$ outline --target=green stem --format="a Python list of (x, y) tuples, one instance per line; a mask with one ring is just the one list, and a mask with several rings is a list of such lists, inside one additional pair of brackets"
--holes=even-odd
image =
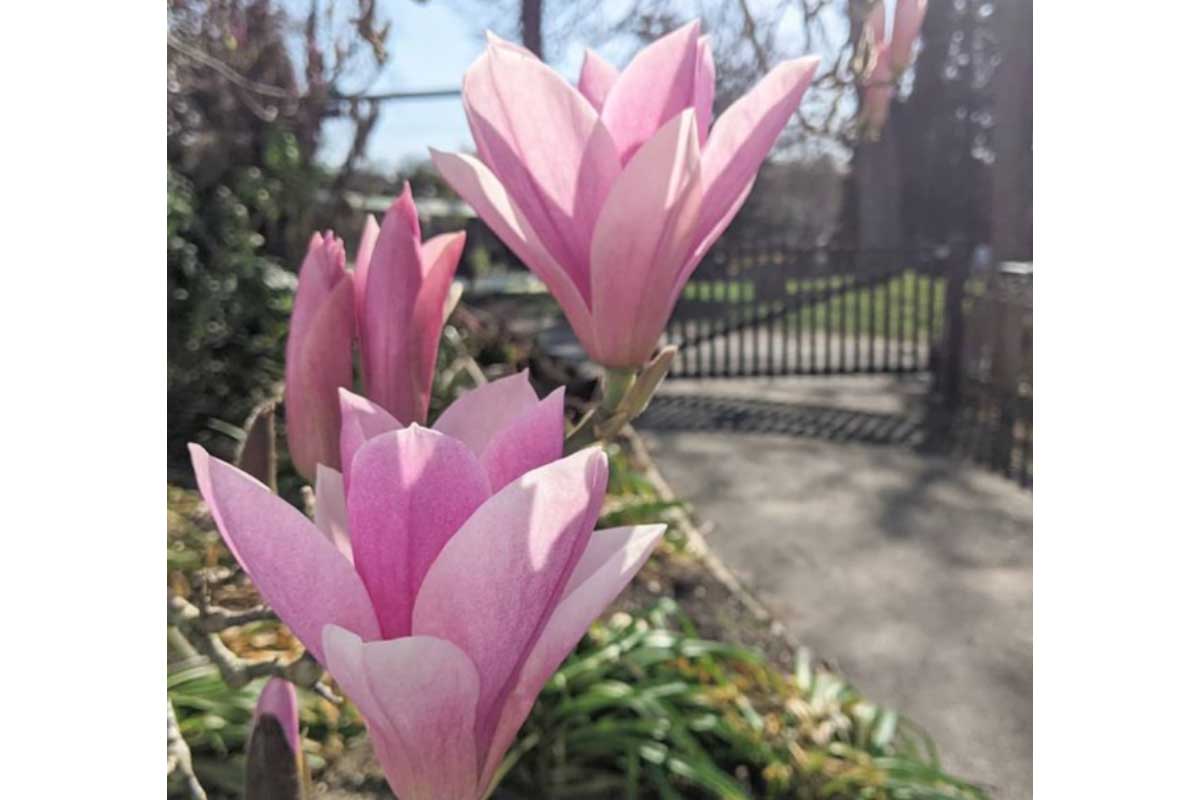
[(620, 403), (636, 380), (636, 370), (625, 369), (605, 368), (604, 391), (599, 408), (608, 418), (616, 411)]
[(637, 375), (636, 370), (626, 369), (605, 368), (602, 397), (598, 405), (586, 414), (577, 427), (566, 437), (565, 450), (568, 455), (597, 442), (596, 427), (611, 419), (616, 413), (623, 399), (635, 383)]

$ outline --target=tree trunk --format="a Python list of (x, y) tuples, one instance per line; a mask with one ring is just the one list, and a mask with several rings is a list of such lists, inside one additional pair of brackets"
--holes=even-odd
[(543, 4), (542, 0), (521, 0), (521, 31), (523, 45), (541, 59), (543, 55), (542, 18)]
[(995, 77), (995, 115), (994, 146), (996, 159), (993, 171), (991, 234), (993, 253), (997, 260), (1032, 260), (1032, 5), (1031, 0), (1007, 0), (997, 8), (997, 25), (1002, 60)]
[(900, 204), (903, 185), (903, 178), (899, 156), (898, 129), (890, 116), (877, 141), (862, 141), (855, 151), (853, 166), (854, 193), (857, 210), (857, 233), (858, 247), (866, 249), (900, 249), (905, 243)]

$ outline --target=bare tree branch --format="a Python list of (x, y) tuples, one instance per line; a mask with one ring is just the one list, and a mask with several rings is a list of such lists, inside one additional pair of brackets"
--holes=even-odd
[(168, 780), (175, 779), (183, 782), (186, 786), (191, 800), (207, 800), (207, 795), (195, 774), (193, 769), (190, 750), (180, 731), (172, 703), (168, 698), (167, 705), (167, 766)]
[(215, 610), (209, 606), (207, 613), (171, 592), (168, 598), (168, 623), (176, 628), (192, 647), (216, 666), (226, 684), (233, 688), (240, 688), (257, 678), (271, 676), (283, 678), (303, 688), (308, 688), (334, 703), (341, 702), (320, 680), (323, 673), (321, 666), (306, 652), (290, 662), (282, 662), (277, 659), (251, 662), (238, 656), (224, 644), (217, 631), (247, 622), (275, 618), (272, 613), (263, 608), (257, 608), (242, 612), (236, 612), (225, 609)]

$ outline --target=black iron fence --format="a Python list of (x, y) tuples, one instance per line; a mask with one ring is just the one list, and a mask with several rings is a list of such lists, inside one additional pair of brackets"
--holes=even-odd
[(934, 390), (929, 417), (935, 438), (1027, 486), (1032, 484), (1032, 272), (1007, 267), (970, 275), (966, 254), (947, 248), (925, 251), (807, 249), (765, 244), (760, 247), (716, 250), (702, 263), (685, 288), (667, 330), (668, 341), (681, 347), (670, 377), (700, 378), (911, 373), (931, 373)]
[(952, 262), (947, 254), (908, 252), (793, 249), (765, 246), (759, 248), (715, 251), (701, 264), (683, 292), (667, 331), (668, 340), (682, 347), (672, 377), (713, 377), (920, 372), (933, 369), (946, 328), (945, 313), (947, 280)]

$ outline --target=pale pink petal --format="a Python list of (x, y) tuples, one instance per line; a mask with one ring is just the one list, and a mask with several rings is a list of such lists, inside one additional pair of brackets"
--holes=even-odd
[(640, 367), (651, 355), (670, 314), (670, 296), (674, 279), (691, 253), (694, 227), (702, 196), (701, 160), (694, 113), (689, 107), (659, 131), (638, 151), (614, 186), (598, 222), (592, 248), (593, 314), (598, 323), (593, 359), (607, 367)]
[(420, 245), (423, 275), (427, 280), (430, 275), (449, 269), (452, 275), (460, 259), (465, 242), (466, 233), (462, 231), (436, 235)]
[(423, 276), (421, 287), (417, 296), (410, 325), (409, 339), (413, 358), (408, 377), (413, 407), (413, 421), (424, 424), (427, 418), (435, 375), (438, 349), (444, 325), (447, 301), (466, 238), (465, 231), (436, 236), (421, 247)]
[(656, 41), (638, 53), (620, 75), (606, 97), (602, 113), (604, 125), (612, 135), (622, 163), (628, 163), (639, 147), (653, 136), (658, 129), (694, 103), (700, 23), (693, 21)]
[(876, 60), (862, 90), (861, 122), (869, 137), (877, 136), (885, 125), (894, 91), (892, 83), (890, 45), (885, 44), (879, 48)]
[(384, 639), (410, 635), (413, 601), (424, 577), (445, 544), (489, 495), (487, 476), (477, 458), (463, 443), (435, 431), (414, 425), (402, 430), (381, 434), (367, 441), (356, 453), (351, 469), (353, 474), (347, 504), (355, 566), (370, 595)]
[(464, 287), (462, 281), (454, 280), (446, 297), (442, 312), (442, 322), (443, 326), (447, 323), (460, 300), (464, 291)]
[(380, 629), (368, 593), (354, 568), (303, 514), (245, 473), (211, 456), (197, 444), (189, 446), (199, 489), (227, 545), (253, 581), (260, 594), (318, 661), (324, 663), (321, 630), (327, 624), (338, 624), (369, 640), (378, 638)]
[(462, 442), (480, 458), (496, 434), (508, 427), (521, 415), (538, 405), (538, 397), (529, 381), (528, 369), (518, 373), (491, 381), (477, 388), (463, 392), (442, 413), (432, 427)]
[(664, 525), (644, 525), (598, 531), (594, 533), (583, 556), (576, 567), (562, 599), (522, 668), (517, 683), (507, 699), (484, 765), (482, 785), (489, 780), (528, 714), (545, 683), (574, 648), (592, 623), (613, 601), (647, 560), (666, 529)]
[(311, 324), (311, 320), (322, 308), (327, 298), (346, 276), (344, 243), (328, 230), (324, 235), (314, 233), (310, 239), (305, 258), (298, 273), (298, 282), (290, 320), (290, 327), (307, 329)]
[(323, 465), (318, 465), (315, 486), (315, 498), (314, 521), (318, 529), (325, 534), (343, 556), (352, 562), (353, 556), (348, 527), (343, 480), (341, 473)]
[(591, 316), (583, 295), (571, 277), (549, 252), (523, 213), (513, 202), (494, 174), (483, 164), (471, 156), (441, 152), (431, 148), (431, 158), (444, 179), (480, 216), (489, 227), (546, 286), (562, 308), (584, 348), (588, 349), (593, 337)]
[(418, 593), (413, 615), (413, 633), (447, 639), (462, 648), (476, 664), (481, 679), (476, 741), (481, 752), (492, 737), (501, 710), (523, 664), (549, 620), (589, 540), (604, 497), (608, 474), (606, 457), (600, 448), (589, 448), (525, 474), (485, 502), (448, 543), (430, 569)]
[(338, 468), (337, 388), (351, 384), (353, 377), (353, 354), (354, 318), (352, 289), (349, 275), (345, 272), (343, 244), (329, 233), (324, 238), (314, 235), (300, 273), (285, 353), (285, 403), (289, 454), (297, 470), (311, 482), (319, 462)]
[(504, 39), (489, 29), (485, 31), (485, 39), (488, 45), (507, 49), (517, 54), (537, 60), (539, 58), (531, 51), (522, 45), (517, 44)]
[(598, 111), (602, 109), (607, 95), (618, 78), (620, 71), (591, 49), (586, 49), (578, 85), (578, 89)]
[(363, 309), (359, 319), (359, 336), (363, 375), (367, 396), (405, 424), (423, 420), (420, 409), (417, 349), (413, 341), (413, 321), (423, 280), (419, 223), (408, 183), (386, 215), (365, 278)]
[(369, 400), (343, 388), (339, 393), (341, 426), (340, 431), (340, 443), (341, 461), (345, 466), (342, 474), (346, 495), (349, 491), (351, 473), (350, 466), (357, 451), (366, 441), (382, 433), (399, 429), (405, 427), (384, 409)]
[(873, 44), (876, 48), (883, 46), (886, 41), (886, 3), (881, 0), (872, 7), (864, 26)]
[(863, 91), (862, 123), (869, 137), (877, 137), (886, 124), (894, 91), (893, 87), (889, 85), (873, 85)]
[[(796, 110), (815, 73), (819, 61), (818, 57), (807, 57), (784, 62), (774, 68), (749, 92), (728, 108), (716, 121), (702, 155), (702, 171), (705, 189), (694, 243), (697, 248), (689, 262), (688, 274), (704, 253), (699, 247), (706, 242), (710, 245), (732, 218), (748, 194), (748, 189), (778, 136)], [(686, 280), (687, 275), (681, 274), (680, 280)]]
[(693, 105), (696, 115), (698, 135), (701, 147), (706, 144), (712, 119), (715, 96), (715, 67), (710, 36), (704, 35), (699, 38), (697, 47), (696, 70)]
[(492, 493), (496, 492), (525, 473), (562, 457), (564, 444), (564, 387), (558, 387), (544, 399), (525, 411), (492, 437), (480, 458), (487, 473)]
[(302, 753), (299, 734), (299, 721), (297, 697), (292, 683), (280, 677), (271, 677), (263, 687), (253, 713), (252, 726), (257, 726), (261, 717), (273, 717), (279, 725), (293, 753), (298, 755)]
[(353, 280), (355, 293), (355, 307), (356, 319), (362, 320), (365, 310), (365, 292), (370, 262), (379, 235), (380, 229), (374, 215), (368, 215), (360, 239), (356, 256)]
[(539, 61), (492, 43), (466, 73), (463, 92), (464, 106), (482, 160), (501, 181), (509, 195), (538, 233), (538, 237), (587, 299), (587, 255), (596, 216), (621, 167), (615, 146), (592, 104), (558, 74)]
[(918, 36), (926, 13), (927, 0), (896, 0), (893, 22), (890, 59), (894, 75), (898, 76), (906, 70), (911, 60), (913, 47)]
[(478, 757), (473, 737), (480, 679), (470, 658), (451, 643), (430, 637), (411, 637), (366, 643), (346, 630), (330, 625), (325, 631), (325, 644), (329, 657), (329, 669), (340, 687), (366, 718), (377, 758), (395, 795), (410, 800), (477, 800)]

